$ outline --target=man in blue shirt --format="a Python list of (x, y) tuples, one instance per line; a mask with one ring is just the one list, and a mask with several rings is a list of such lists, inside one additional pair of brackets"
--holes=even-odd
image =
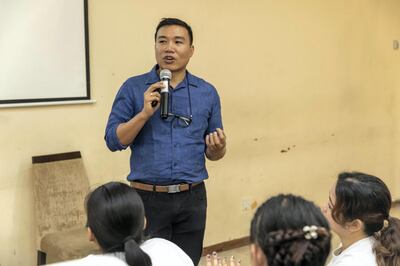
[[(208, 175), (205, 165), (205, 157), (211, 160), (220, 160), (226, 153), (226, 139), (222, 126), (220, 101), (217, 91), (211, 84), (189, 73), (186, 67), (194, 51), (192, 30), (188, 24), (181, 20), (173, 18), (161, 19), (155, 33), (155, 52), (157, 64), (149, 73), (129, 78), (121, 87), (114, 101), (106, 129), (105, 139), (108, 147), (113, 151), (131, 148), (130, 166), (131, 170), (128, 179), (141, 196), (145, 206), (147, 221), (146, 232), (152, 237), (160, 237), (168, 239), (180, 246), (192, 259), (196, 266), (199, 262), (201, 254), (204, 235), (207, 203), (205, 187), (203, 181)], [(164, 87), (159, 78), (159, 71), (166, 68), (173, 74), (170, 82), (169, 109), (170, 116), (166, 119), (162, 119), (159, 112), (160, 100), (159, 90)]]

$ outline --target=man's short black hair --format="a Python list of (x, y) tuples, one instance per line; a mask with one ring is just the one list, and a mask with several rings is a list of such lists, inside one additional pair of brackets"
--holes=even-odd
[(156, 29), (155, 36), (155, 40), (156, 42), (157, 34), (158, 32), (161, 27), (173, 25), (177, 25), (185, 28), (188, 32), (190, 44), (191, 46), (193, 42), (193, 33), (191, 27), (185, 22), (179, 19), (175, 18), (162, 18), (158, 25)]

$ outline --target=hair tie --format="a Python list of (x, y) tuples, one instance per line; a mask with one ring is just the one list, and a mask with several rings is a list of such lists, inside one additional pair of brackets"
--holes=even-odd
[(124, 239), (122, 242), (125, 243), (131, 240), (134, 241), (136, 240), (132, 237), (134, 236), (129, 235), (131, 236), (129, 236), (125, 238)]
[(381, 230), (382, 230), (386, 229), (389, 225), (389, 223), (388, 219), (385, 219), (383, 222), (383, 226)]

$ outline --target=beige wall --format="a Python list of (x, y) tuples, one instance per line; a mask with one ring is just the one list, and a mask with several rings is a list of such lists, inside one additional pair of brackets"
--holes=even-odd
[(115, 94), (122, 82), (130, 76), (148, 71), (154, 63), (153, 46), (153, 32), (159, 18), (169, 16), (181, 17), (192, 24), (195, 36), (195, 54), (189, 67), (190, 71), (216, 84), (222, 100), (224, 123), (228, 138), (228, 155), (221, 161), (208, 164), (210, 178), (207, 182), (209, 206), (206, 239), (208, 245), (247, 235), (252, 211), (242, 211), (242, 201), (261, 202), (268, 196), (281, 192), (291, 192), (303, 195), (322, 204), (338, 171), (356, 169), (383, 176), (396, 195), (400, 194), (398, 178), (400, 168), (395, 164), (399, 159), (400, 108), (399, 50), (392, 50), (392, 39), (400, 39), (400, 2), (396, 0), (280, 1), (251, 0), (190, 1), (186, 0), (158, 1), (97, 0), (89, 2), (92, 93), (98, 103), (91, 105), (0, 109), (0, 208), (2, 212), (0, 236), (0, 265), (35, 265), (35, 228), (31, 174), (31, 156), (77, 150), (81, 150), (92, 184), (124, 179), (128, 171), (129, 151), (112, 153), (106, 149), (103, 139), (104, 126)]
[[(385, 89), (393, 89), (395, 93), (394, 95), (393, 102), (394, 106), (392, 115), (394, 128), (394, 134), (395, 142), (392, 148), (395, 150), (394, 175), (396, 177), (394, 185), (395, 185), (394, 190), (398, 200), (400, 196), (400, 152), (400, 119), (400, 48), (395, 52), (381, 49), (381, 63), (382, 65), (381, 72), (384, 77), (385, 83), (384, 82)], [(390, 3), (387, 7), (387, 11), (385, 15), (386, 19), (382, 20), (382, 24), (381, 28), (385, 28), (386, 30), (382, 32), (380, 37), (386, 42), (396, 40), (400, 42), (400, 28), (397, 26), (400, 25), (400, 17), (396, 14), (399, 8), (395, 8), (391, 9)], [(392, 0), (391, 3), (397, 2)], [(396, 3), (397, 7), (400, 5)]]

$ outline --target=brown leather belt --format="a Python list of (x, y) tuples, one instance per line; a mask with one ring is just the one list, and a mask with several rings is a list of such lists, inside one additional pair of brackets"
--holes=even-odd
[(132, 181), (131, 180), (130, 184), (133, 188), (146, 191), (157, 192), (172, 193), (176, 193), (186, 191), (202, 183), (204, 182), (199, 182), (190, 184), (184, 183), (180, 184), (161, 186), (163, 185), (156, 185), (148, 184)]

